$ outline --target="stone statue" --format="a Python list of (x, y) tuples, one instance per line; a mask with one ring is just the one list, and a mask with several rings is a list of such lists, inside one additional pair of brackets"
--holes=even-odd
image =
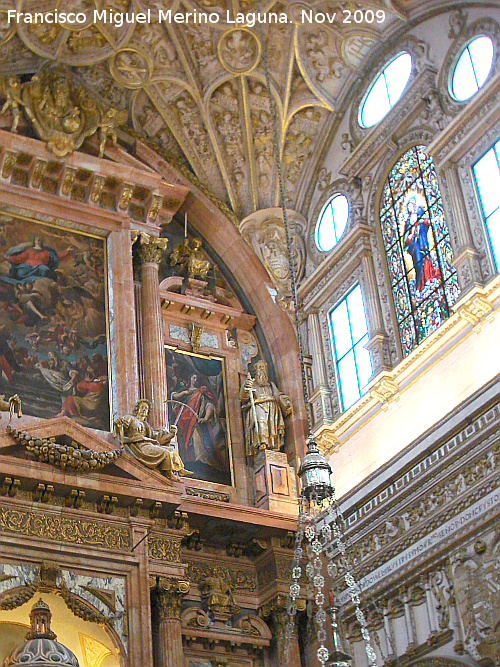
[(0, 416), (2, 412), (9, 412), (10, 416), (9, 423), (11, 423), (14, 414), (17, 412), (18, 419), (22, 417), (22, 407), (21, 400), (18, 394), (13, 395), (7, 400), (5, 400), (5, 395), (1, 393), (0, 398)]
[(252, 456), (265, 449), (278, 451), (283, 447), (285, 428), (284, 418), (290, 414), (292, 409), (290, 397), (281, 392), (274, 383), (269, 381), (266, 361), (260, 360), (254, 364), (255, 380), (249, 374), (240, 392), (240, 399), (244, 416), (247, 455)]
[(227, 581), (224, 572), (218, 566), (214, 566), (211, 570), (210, 574), (206, 575), (200, 582), (200, 589), (203, 595), (208, 598), (208, 609), (213, 613), (234, 615), (240, 611), (240, 607), (235, 603), (232, 591), (231, 583)]
[(127, 122), (128, 113), (125, 109), (120, 111), (112, 107), (102, 112), (99, 124), (99, 142), (100, 144), (99, 157), (103, 157), (107, 139), (110, 138), (114, 147), (117, 143), (117, 128)]
[(182, 243), (175, 246), (170, 256), (170, 263), (172, 267), (178, 265), (180, 266), (182, 270), (187, 270), (187, 278), (198, 278), (204, 280), (212, 266), (209, 260), (207, 260), (201, 250), (202, 242), (200, 238), (194, 238), (190, 243), (189, 239), (185, 238)]
[(22, 85), (17, 77), (13, 76), (10, 76), (6, 78), (2, 76), (0, 79), (0, 90), (5, 98), (4, 105), (0, 111), (0, 115), (4, 115), (10, 108), (12, 116), (12, 121), (11, 132), (16, 134), (20, 118), (22, 105), (21, 93), (22, 95)]
[(16, 133), (22, 109), (39, 138), (46, 142), (48, 149), (59, 158), (72, 153), (79, 148), (87, 137), (99, 132), (100, 156), (103, 155), (105, 144), (108, 137), (116, 144), (116, 128), (127, 121), (127, 112), (118, 110), (113, 107), (102, 107), (94, 98), (89, 91), (74, 78), (70, 69), (61, 65), (48, 64), (24, 83), (16, 76), (0, 77), (0, 99), (4, 100), (0, 114), (4, 114), (10, 109), (12, 116), (11, 132)]
[(183, 463), (175, 449), (170, 443), (177, 433), (177, 427), (172, 425), (169, 430), (165, 429), (154, 430), (147, 420), (151, 410), (151, 404), (145, 399), (140, 399), (136, 404), (131, 414), (119, 418), (114, 421), (114, 433), (118, 435), (122, 444), (127, 446), (135, 457), (146, 466), (153, 469), (159, 469), (169, 480), (177, 480), (181, 477), (193, 474), (185, 469)]

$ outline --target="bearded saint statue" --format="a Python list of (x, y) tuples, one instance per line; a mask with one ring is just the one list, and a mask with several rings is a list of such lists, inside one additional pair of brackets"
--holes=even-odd
[(269, 381), (268, 368), (265, 361), (261, 360), (253, 365), (255, 380), (249, 373), (240, 392), (240, 397), (244, 418), (247, 455), (254, 456), (265, 449), (279, 451), (284, 445), (285, 423), (284, 418), (291, 414), (292, 409), (290, 397), (281, 392), (274, 383)]

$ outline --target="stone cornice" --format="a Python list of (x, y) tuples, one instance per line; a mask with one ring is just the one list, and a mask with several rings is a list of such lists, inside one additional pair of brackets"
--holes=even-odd
[(60, 202), (66, 200), (115, 213), (140, 223), (148, 224), (156, 228), (160, 225), (168, 223), (184, 201), (189, 189), (185, 185), (169, 183), (149, 168), (140, 169), (129, 164), (121, 164), (82, 153), (77, 152), (60, 159), (55, 158), (41, 141), (0, 130), (0, 184), (10, 184), (56, 198)]
[(460, 113), (456, 115), (443, 131), (439, 133), (427, 147), (427, 151), (435, 160), (439, 168), (450, 162), (457, 162), (500, 118), (500, 69), (471, 100), (465, 105)]
[(322, 304), (324, 300), (347, 275), (352, 272), (353, 263), (358, 263), (360, 257), (369, 255), (371, 251), (370, 239), (373, 231), (366, 223), (357, 223), (332, 250), (328, 256), (307, 279), (302, 282), (298, 289), (298, 296), (303, 304), (303, 314), (307, 315)]
[(395, 400), (439, 359), (443, 359), (446, 355), (469, 336), (488, 317), (497, 317), (500, 304), (500, 276), (498, 276), (485, 287), (477, 287), (471, 291), (454, 306), (454, 313), (432, 334), (427, 338), (409, 355), (390, 371), (384, 371), (371, 381), (364, 396), (348, 410), (343, 413), (334, 423), (321, 426), (315, 434), (319, 447), (326, 455), (330, 454), (345, 442), (351, 434), (355, 433), (392, 401)]
[(370, 131), (356, 147), (343, 164), (339, 171), (348, 177), (360, 177), (368, 172), (374, 164), (387, 149), (388, 145), (410, 125), (418, 114), (419, 110), (425, 106), (425, 99), (435, 88), (436, 71), (427, 65), (416, 78), (402, 99), (387, 115), (383, 120)]

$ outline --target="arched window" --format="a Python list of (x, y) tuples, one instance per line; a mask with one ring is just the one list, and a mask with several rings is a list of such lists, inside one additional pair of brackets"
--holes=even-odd
[(315, 233), (315, 242), (318, 249), (323, 252), (330, 251), (337, 243), (344, 232), (347, 224), (349, 212), (349, 206), (347, 198), (342, 194), (336, 193), (328, 202), (324, 207), (317, 223)]
[(364, 347), (368, 341), (368, 329), (365, 310), (360, 286), (356, 285), (329, 314), (331, 339), (336, 368), (340, 401), (342, 410), (346, 410), (358, 400), (365, 392), (373, 371), (369, 351)]
[(409, 53), (403, 52), (389, 62), (375, 79), (361, 105), (358, 120), (361, 127), (368, 128), (381, 121), (398, 101), (403, 93), (410, 76), (412, 68), (412, 59)]
[(452, 77), (451, 91), (454, 98), (458, 101), (465, 101), (472, 97), (485, 83), (489, 75), (493, 61), (494, 49), (492, 40), (488, 37), (483, 35), (476, 38), (467, 44), (460, 56), (454, 69)]
[(392, 169), (384, 186), (380, 206), (380, 219), (403, 355), (407, 355), (426, 337), (440, 326), (450, 313), (450, 307), (456, 300), (459, 293), (457, 274), (452, 265), (453, 254), (432, 158), (424, 152), (424, 146), (417, 146), (405, 152)]
[(476, 162), (473, 168), (480, 200), (497, 270), (500, 265), (500, 141), (497, 142), (481, 159)]

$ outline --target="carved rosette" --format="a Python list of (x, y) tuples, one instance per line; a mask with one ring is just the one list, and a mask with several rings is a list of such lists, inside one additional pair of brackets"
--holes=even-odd
[(158, 582), (157, 599), (158, 610), (161, 620), (171, 618), (180, 619), (181, 611), (181, 602), (183, 597), (189, 592), (191, 582), (168, 577), (160, 577)]

